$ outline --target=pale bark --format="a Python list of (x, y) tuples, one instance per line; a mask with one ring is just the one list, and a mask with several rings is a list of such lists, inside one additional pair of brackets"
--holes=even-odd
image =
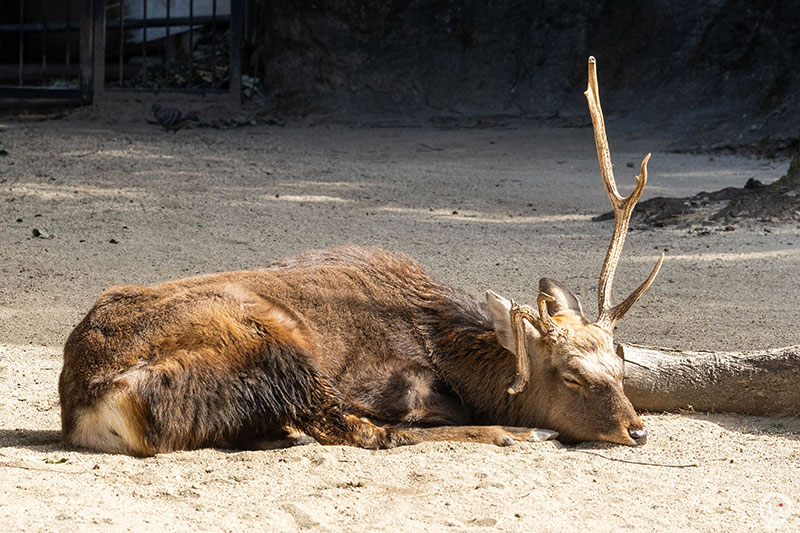
[(691, 410), (777, 416), (800, 416), (800, 345), (777, 349), (746, 352), (705, 352), (672, 350), (631, 345), (625, 345), (625, 393), (638, 410), (657, 411)]

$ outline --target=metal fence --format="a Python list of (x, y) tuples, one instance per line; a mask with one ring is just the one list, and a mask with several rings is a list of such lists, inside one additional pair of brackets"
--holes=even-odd
[(246, 0), (3, 0), (4, 9), (0, 11), (0, 98), (32, 98), (53, 97), (92, 101), (114, 92), (127, 91), (170, 91), (196, 93), (229, 93), (237, 99), (241, 91), (242, 58), (245, 28)]
[(86, 0), (63, 0), (59, 2), (20, 0), (3, 0), (4, 7), (0, 12), (0, 97), (25, 98), (51, 97), (62, 98), (81, 98), (80, 42), (82, 38), (81, 23), (79, 15), (81, 6)]

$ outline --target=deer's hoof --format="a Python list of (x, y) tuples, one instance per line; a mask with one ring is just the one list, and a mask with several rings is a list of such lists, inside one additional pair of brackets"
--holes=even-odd
[(530, 435), (528, 439), (529, 442), (539, 442), (551, 440), (557, 438), (559, 433), (551, 430), (537, 428), (532, 430)]
[(509, 435), (504, 435), (498, 440), (497, 444), (500, 446), (510, 446), (514, 445), (516, 441)]

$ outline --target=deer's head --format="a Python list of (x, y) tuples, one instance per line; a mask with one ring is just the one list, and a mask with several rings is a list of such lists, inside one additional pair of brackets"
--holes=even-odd
[[(654, 280), (663, 260), (663, 254), (646, 280), (617, 306), (611, 306), (611, 289), (633, 209), (646, 184), (648, 155), (643, 159), (633, 192), (627, 197), (622, 197), (616, 188), (598, 93), (595, 58), (589, 57), (589, 82), (586, 95), (593, 124), (598, 158), (605, 188), (615, 213), (615, 223), (611, 241), (600, 275), (598, 286), (598, 319), (592, 322), (585, 317), (579, 301), (562, 283), (546, 278), (540, 279), (537, 309), (519, 305), (492, 292), (487, 292), (488, 307), (499, 343), (516, 356), (516, 376), (507, 393), (519, 396), (521, 410), (529, 406), (536, 414), (536, 423), (559, 432), (561, 440), (572, 441), (599, 440), (631, 445), (643, 445), (647, 435), (641, 421), (623, 390), (624, 364), (622, 353), (614, 349), (613, 327), (639, 298)], [(536, 383), (534, 390), (524, 390), (532, 375)]]

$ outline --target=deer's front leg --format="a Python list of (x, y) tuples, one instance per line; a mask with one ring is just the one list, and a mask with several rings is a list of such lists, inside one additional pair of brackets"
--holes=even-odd
[(516, 442), (538, 442), (553, 439), (559, 436), (557, 432), (545, 429), (502, 426), (440, 426), (427, 428), (387, 428), (387, 437), (390, 443), (397, 445), (413, 444), (431, 441), (470, 442), (507, 446), (512, 445)]

